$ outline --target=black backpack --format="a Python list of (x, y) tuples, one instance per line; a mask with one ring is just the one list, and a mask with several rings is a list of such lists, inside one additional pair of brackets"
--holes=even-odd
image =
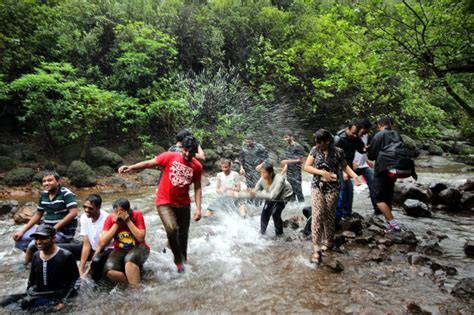
[(403, 142), (400, 138), (398, 141), (395, 141), (389, 144), (380, 151), (377, 159), (383, 159), (387, 167), (388, 175), (393, 178), (406, 178), (412, 176), (416, 181), (417, 177), (415, 170), (415, 165), (413, 160), (408, 153)]

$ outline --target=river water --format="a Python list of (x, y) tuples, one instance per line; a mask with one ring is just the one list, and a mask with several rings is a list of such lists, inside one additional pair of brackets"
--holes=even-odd
[[(454, 265), (459, 273), (455, 276), (445, 278), (443, 289), (427, 275), (431, 272), (425, 267), (409, 266), (404, 252), (415, 249), (401, 246), (388, 248), (390, 259), (380, 263), (367, 261), (369, 250), (365, 247), (351, 246), (345, 254), (331, 253), (325, 260), (339, 260), (346, 267), (342, 273), (332, 273), (325, 268), (316, 268), (308, 262), (312, 243), (299, 237), (299, 230), (285, 229), (285, 236), (275, 240), (272, 222), (265, 237), (259, 236), (259, 209), (251, 208), (249, 218), (243, 219), (236, 213), (218, 213), (213, 217), (192, 224), (190, 229), (189, 264), (185, 274), (177, 274), (170, 250), (163, 252), (166, 236), (153, 205), (155, 189), (149, 188), (122, 192), (103, 192), (104, 208), (110, 212), (112, 201), (119, 196), (129, 198), (132, 205), (144, 211), (147, 227), (146, 239), (152, 249), (150, 257), (145, 265), (143, 288), (138, 292), (131, 292), (122, 288), (96, 289), (87, 281), (83, 282), (80, 296), (67, 312), (82, 314), (101, 314), (212, 313), (253, 313), (268, 312), (295, 313), (366, 313), (375, 314), (384, 313), (399, 314), (406, 313), (406, 305), (413, 302), (434, 313), (472, 313), (473, 301), (461, 301), (448, 293), (457, 281), (474, 273), (473, 259), (466, 258), (462, 248), (466, 239), (473, 238), (474, 216), (465, 214), (434, 213), (433, 218), (413, 218), (405, 216), (401, 211), (396, 211), (395, 215), (405, 227), (414, 231), (420, 240), (430, 231), (447, 236), (440, 244), (446, 253), (433, 259), (441, 263)], [(26, 286), (28, 271), (18, 268), (24, 255), (13, 248), (12, 233), (18, 228), (9, 221), (0, 221), (0, 258), (2, 263), (0, 269), (1, 295), (23, 292)], [(462, 182), (467, 176), (459, 172), (459, 166), (446, 169), (421, 170), (419, 180), (423, 183), (444, 180), (453, 183)], [(372, 214), (367, 190), (357, 189), (354, 200), (354, 211), (366, 216)], [(215, 179), (211, 178), (210, 185), (204, 188), (203, 199), (203, 210), (215, 197)], [(283, 212), (284, 219), (300, 214), (304, 204), (290, 203)], [(305, 176), (303, 187), (307, 205), (310, 201), (309, 176)], [(89, 192), (81, 190), (78, 195), (80, 201)], [(36, 195), (30, 198), (36, 202)]]

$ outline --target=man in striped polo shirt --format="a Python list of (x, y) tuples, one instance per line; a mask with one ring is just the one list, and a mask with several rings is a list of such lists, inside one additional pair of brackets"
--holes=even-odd
[(77, 217), (78, 213), (75, 195), (68, 189), (60, 185), (59, 181), (60, 177), (58, 173), (54, 171), (45, 171), (42, 180), (43, 188), (46, 190), (41, 194), (36, 212), (29, 221), (20, 231), (15, 233), (13, 237), (15, 241), (15, 247), (25, 251), (25, 264), (29, 264), (36, 249), (35, 243), (31, 236), (35, 229), (35, 225), (39, 223), (42, 219), (45, 224), (53, 226), (57, 232), (55, 238), (55, 243), (68, 243), (72, 241), (74, 236), (77, 225)]

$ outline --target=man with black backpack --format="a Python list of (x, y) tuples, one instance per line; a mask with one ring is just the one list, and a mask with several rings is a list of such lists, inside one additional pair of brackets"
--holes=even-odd
[(378, 208), (382, 213), (387, 221), (388, 225), (388, 232), (400, 232), (401, 229), (399, 224), (394, 218), (392, 212), (392, 202), (394, 190), (394, 185), (397, 178), (402, 178), (412, 176), (416, 181), (417, 177), (414, 167), (414, 162), (407, 153), (401, 136), (395, 131), (391, 129), (392, 121), (391, 117), (384, 117), (378, 120), (379, 132), (375, 135), (370, 144), (368, 151), (368, 160), (375, 161), (374, 180), (374, 190)]

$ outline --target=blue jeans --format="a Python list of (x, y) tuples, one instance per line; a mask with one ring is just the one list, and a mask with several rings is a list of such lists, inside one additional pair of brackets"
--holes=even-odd
[(343, 216), (351, 216), (352, 214), (353, 194), (353, 184), (352, 182), (349, 178), (348, 180), (344, 180), (340, 190), (339, 198), (336, 207), (336, 223), (340, 221)]
[(354, 171), (358, 175), (363, 175), (365, 179), (369, 188), (370, 197), (373, 208), (375, 213), (380, 213), (377, 207), (377, 204), (375, 196), (374, 185), (373, 187), (374, 181), (374, 173), (373, 169), (369, 167), (364, 167), (366, 168), (359, 168)]

